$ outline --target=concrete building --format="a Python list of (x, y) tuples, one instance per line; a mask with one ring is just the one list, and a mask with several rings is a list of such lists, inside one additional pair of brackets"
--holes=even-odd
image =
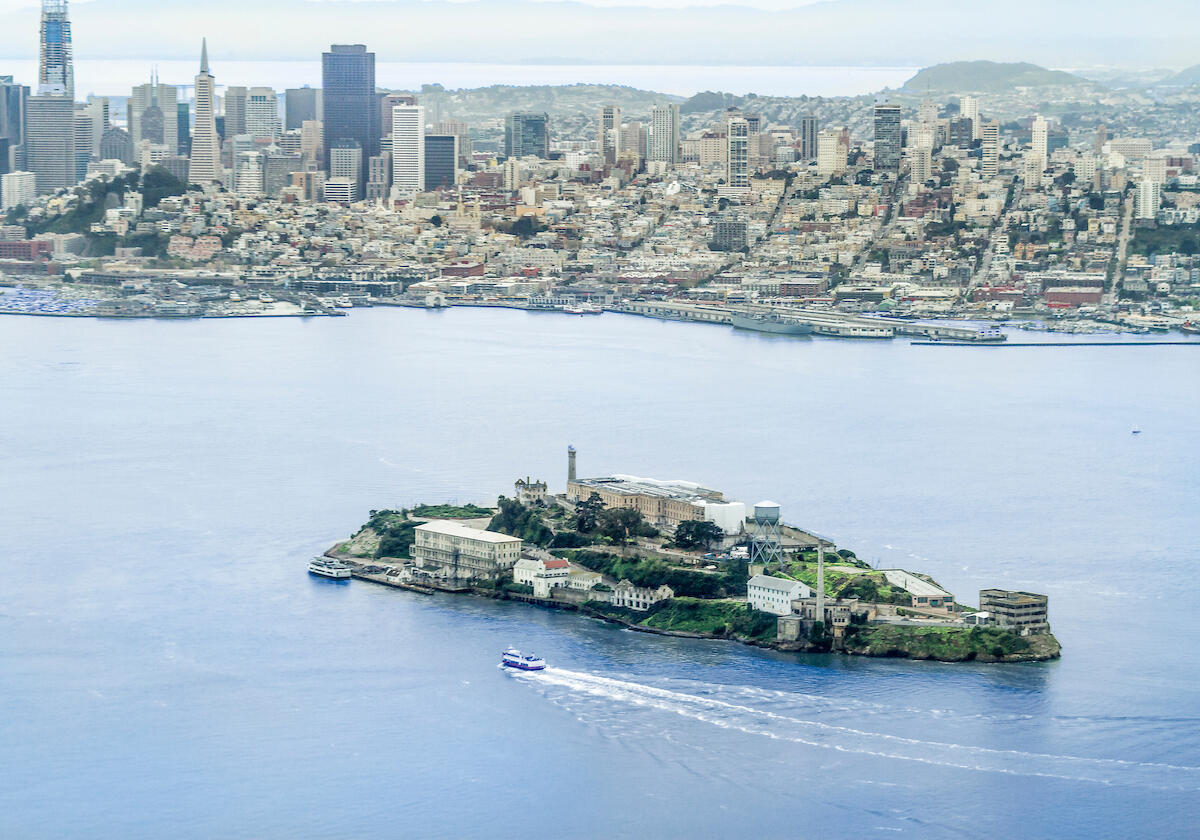
[(621, 142), (622, 110), (617, 106), (608, 105), (602, 108), (599, 116), (598, 127), (597, 149), (603, 157), (606, 164), (614, 165), (621, 156)]
[(629, 507), (638, 510), (648, 523), (673, 529), (685, 520), (705, 520), (705, 503), (710, 502), (725, 502), (721, 493), (690, 482), (676, 481), (665, 481), (627, 476), (614, 476), (592, 479), (568, 479), (567, 497), (574, 501), (588, 499), (593, 492), (598, 494), (607, 508)]
[(874, 170), (898, 171), (901, 158), (901, 113), (900, 106), (895, 104), (881, 103), (874, 106)]
[(818, 149), (818, 143), (819, 119), (813, 115), (804, 115), (799, 118), (798, 137), (798, 155), (801, 160), (810, 161), (817, 157)]
[(285, 94), (285, 130), (291, 130), (301, 129), (305, 121), (321, 120), (321, 89), (306, 87), (286, 89)]
[(73, 54), (71, 27), (67, 7), (67, 0), (42, 0), (39, 35), (38, 96), (64, 97), (69, 101), (73, 101), (74, 93)]
[(424, 139), (424, 165), (425, 169), (424, 190), (451, 189), (456, 183), (459, 169), (457, 164), (461, 158), (459, 147), (459, 137), (454, 134), (425, 134)]
[(751, 608), (781, 616), (792, 614), (792, 600), (812, 597), (812, 590), (801, 582), (774, 577), (762, 574), (756, 574), (747, 582), (747, 600)]
[(646, 157), (647, 161), (654, 161), (675, 164), (679, 162), (680, 114), (679, 105), (652, 106)]
[(727, 121), (727, 149), (726, 182), (727, 186), (737, 189), (749, 189), (749, 148), (750, 134), (748, 121), (740, 117)]
[(23, 171), (16, 171), (0, 175), (0, 209), (7, 211), (19, 206), (31, 207), (37, 195), (37, 179), (35, 173)]
[(301, 130), (300, 152), (306, 163), (318, 163), (324, 160), (323, 137), (323, 124), (319, 121), (311, 120), (303, 122)]
[(411, 554), (420, 566), (428, 570), (435, 570), (453, 579), (491, 578), (511, 570), (521, 556), (522, 539), (508, 535), (472, 528), (453, 521), (432, 521), (414, 528), (415, 541)]
[(818, 174), (825, 177), (840, 175), (846, 171), (848, 148), (844, 141), (845, 133), (842, 129), (826, 129), (819, 133), (817, 141), (817, 160)]
[(142, 140), (148, 140), (152, 143), (166, 145), (172, 155), (178, 153), (178, 91), (175, 86), (162, 84), (153, 79), (150, 83), (134, 86), (126, 105), (128, 130), (135, 148)]
[(422, 105), (395, 105), (392, 109), (391, 134), (392, 146), (392, 180), (394, 192), (405, 196), (426, 191), (425, 179), (426, 151), (425, 144), (425, 111)]
[(748, 245), (748, 234), (746, 221), (735, 214), (727, 212), (716, 218), (713, 227), (713, 238), (710, 246), (713, 250), (729, 252), (744, 250)]
[(980, 591), (980, 609), (990, 614), (995, 625), (1017, 630), (1022, 636), (1047, 632), (1049, 628), (1048, 617), (1048, 596), (1022, 591), (1012, 591), (997, 589), (986, 589)]
[(1031, 148), (1032, 154), (1040, 159), (1044, 167), (1049, 159), (1048, 154), (1048, 123), (1041, 115), (1037, 115), (1032, 124), (1032, 139)]
[(628, 580), (622, 580), (614, 587), (609, 600), (612, 605), (636, 611), (645, 611), (658, 602), (674, 597), (674, 592), (669, 586), (663, 585), (656, 588), (640, 587), (635, 586)]
[(350, 45), (333, 45), (322, 57), (322, 90), (325, 155), (324, 166), (331, 178), (340, 177), (333, 172), (332, 151), (339, 142), (350, 141), (357, 142), (360, 151), (357, 195), (361, 195), (365, 178), (362, 163), (379, 154), (381, 133), (380, 110), (376, 96), (375, 73), (375, 54), (367, 51), (363, 44)]
[(74, 140), (74, 104), (68, 96), (54, 95), (38, 95), (28, 98), (26, 105), (25, 158), (27, 170), (36, 174), (38, 194), (43, 194), (72, 186), (77, 182)]
[(534, 481), (529, 476), (524, 479), (519, 479), (514, 483), (515, 498), (524, 505), (544, 503), (547, 499), (548, 487), (545, 481)]
[(1154, 220), (1161, 204), (1161, 183), (1151, 180), (1140, 180), (1137, 185), (1134, 200), (1135, 205), (1134, 212), (1135, 218), (1142, 220)]
[(911, 596), (911, 606), (916, 609), (948, 612), (954, 610), (954, 596), (950, 593), (924, 579), (904, 570), (897, 569), (881, 570), (888, 584), (893, 587), (904, 590)]
[(979, 101), (977, 97), (973, 96), (962, 96), (960, 99), (960, 114), (962, 118), (970, 120), (971, 132), (971, 140), (978, 140), (982, 138), (982, 127), (979, 110)]
[(355, 140), (336, 140), (328, 151), (328, 155), (330, 163), (329, 174), (329, 182), (348, 180), (354, 183), (355, 187), (352, 194), (351, 201), (357, 201), (361, 199), (362, 193), (360, 186), (364, 182), (363, 169), (363, 149)]
[(997, 175), (999, 170), (999, 123), (993, 119), (981, 127), (981, 155), (980, 174), (984, 177), (993, 177)]
[(521, 558), (513, 566), (513, 579), (515, 583), (532, 586), (535, 597), (550, 598), (551, 590), (557, 587), (569, 587), (571, 572), (569, 562), (564, 559), (553, 557), (543, 558)]
[(278, 98), (275, 91), (268, 87), (251, 87), (247, 93), (245, 103), (245, 132), (256, 139), (273, 140), (277, 139), (281, 133), (281, 124), (278, 108)]
[(365, 190), (365, 200), (375, 202), (388, 198), (391, 192), (392, 184), (393, 166), (392, 151), (382, 151), (379, 155), (373, 156), (368, 162), (368, 172)]

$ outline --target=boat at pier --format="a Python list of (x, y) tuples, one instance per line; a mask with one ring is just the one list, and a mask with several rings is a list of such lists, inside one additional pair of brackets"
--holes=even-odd
[(592, 304), (585, 303), (579, 305), (563, 307), (562, 311), (567, 314), (582, 315), (597, 315), (602, 314), (603, 310)]
[(308, 570), (311, 574), (332, 579), (349, 579), (352, 573), (351, 568), (337, 560), (326, 557), (316, 557), (309, 563)]
[(812, 324), (788, 319), (777, 314), (765, 315), (754, 315), (732, 314), (729, 322), (736, 328), (768, 333), (799, 336), (812, 334), (813, 330)]
[(502, 652), (501, 666), (527, 671), (537, 671), (544, 670), (546, 666), (545, 660), (533, 654), (524, 655), (518, 650), (511, 647)]

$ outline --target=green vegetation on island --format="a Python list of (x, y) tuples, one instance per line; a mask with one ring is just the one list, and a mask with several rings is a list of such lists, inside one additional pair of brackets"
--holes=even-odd
[(1017, 87), (1025, 87), (1094, 85), (1094, 83), (1065, 71), (1050, 70), (1027, 62), (959, 61), (939, 64), (923, 69), (905, 83), (903, 89), (912, 92), (939, 91), (1005, 92)]

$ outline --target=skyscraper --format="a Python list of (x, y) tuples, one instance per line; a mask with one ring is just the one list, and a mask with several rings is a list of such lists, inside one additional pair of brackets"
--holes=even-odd
[(549, 117), (547, 113), (538, 113), (518, 112), (509, 115), (506, 121), (505, 132), (505, 155), (510, 158), (518, 158), (532, 156), (545, 159), (549, 156), (550, 143), (549, 134)]
[(679, 106), (672, 104), (663, 106), (654, 106), (651, 110), (651, 122), (648, 139), (647, 160), (666, 162), (673, 164), (678, 162), (679, 148)]
[(143, 140), (148, 140), (152, 143), (166, 145), (172, 154), (178, 152), (178, 111), (177, 90), (174, 86), (160, 84), (153, 78), (150, 83), (134, 86), (127, 101), (127, 121), (128, 129), (135, 147)]
[(281, 131), (278, 109), (278, 99), (274, 89), (267, 87), (251, 87), (248, 92), (245, 102), (245, 132), (256, 139), (277, 139)]
[(811, 160), (817, 157), (817, 136), (819, 128), (818, 118), (814, 115), (802, 115), (799, 119), (799, 155), (802, 160)]
[(874, 167), (876, 171), (883, 170), (894, 171), (898, 170), (901, 156), (901, 113), (899, 105), (883, 103), (874, 105)]
[(817, 154), (818, 174), (824, 176), (831, 176), (840, 175), (845, 172), (847, 164), (847, 146), (843, 141), (845, 134), (841, 129), (832, 128), (821, 131), (818, 136), (818, 150)]
[[(380, 153), (380, 112), (375, 90), (375, 54), (367, 51), (363, 44), (351, 45), (332, 45), (329, 52), (322, 54), (325, 166), (331, 177), (335, 177), (332, 168), (332, 151), (341, 141), (355, 141), (360, 149), (360, 162)], [(364, 167), (360, 164), (358, 171), (359, 195), (363, 186)]]
[(363, 193), (362, 187), (365, 183), (363, 153), (358, 141), (350, 139), (336, 140), (327, 148), (330, 159), (329, 182), (345, 182), (349, 187), (349, 201), (359, 201)]
[(736, 188), (745, 188), (749, 186), (749, 122), (742, 118), (729, 119), (727, 126), (727, 185)]
[(619, 107), (610, 105), (602, 107), (598, 123), (598, 148), (606, 164), (615, 164), (620, 156), (621, 125), (622, 113)]
[(39, 95), (28, 98), (26, 108), (26, 127), (25, 146), (26, 168), (35, 174), (38, 193), (42, 194), (74, 185), (76, 168), (74, 149), (74, 104), (70, 97), (63, 95)]
[(394, 191), (407, 195), (425, 191), (425, 140), (424, 136), (425, 118), (424, 107), (419, 105), (394, 105), (392, 111), (391, 137), (392, 141), (392, 183)]
[(66, 0), (43, 0), (40, 27), (40, 58), (37, 95), (64, 96), (73, 100), (74, 85), (71, 30)]
[(962, 96), (960, 99), (960, 113), (962, 118), (971, 120), (972, 132), (972, 140), (982, 139), (982, 126), (980, 121), (979, 108), (979, 101), (977, 97), (971, 96)]
[(1039, 159), (1043, 168), (1045, 168), (1048, 158), (1048, 126), (1047, 122), (1041, 115), (1037, 115), (1032, 124), (1032, 154)]
[(177, 112), (176, 119), (176, 136), (177, 154), (189, 157), (191, 145), (190, 110), (187, 102), (178, 102), (176, 108)]
[(454, 134), (432, 134), (424, 136), (425, 154), (425, 190), (448, 189), (455, 185), (457, 175), (459, 154), (458, 147), (458, 136)]
[(220, 148), (215, 119), (215, 78), (209, 73), (206, 39), (202, 43), (201, 69), (195, 80), (195, 97), (196, 101), (195, 122), (192, 138), (188, 181), (202, 185), (223, 180), (220, 159)]
[(246, 114), (248, 90), (245, 86), (231, 86), (226, 88), (225, 94), (223, 98), (225, 119), (223, 139), (228, 140), (241, 134), (247, 133), (246, 126)]
[(0, 76), (0, 174), (24, 169), (23, 139), (26, 114), (26, 104), (29, 94), (29, 87), (15, 84), (13, 76)]
[(301, 129), (305, 121), (320, 120), (320, 104), (321, 90), (305, 86), (301, 88), (294, 88), (285, 90), (285, 130)]
[(994, 120), (981, 126), (981, 158), (980, 173), (985, 177), (992, 177), (998, 174), (999, 138), (999, 123)]

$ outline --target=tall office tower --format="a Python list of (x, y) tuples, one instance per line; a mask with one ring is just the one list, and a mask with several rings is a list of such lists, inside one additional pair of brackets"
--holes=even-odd
[(999, 123), (993, 119), (981, 127), (981, 158), (980, 173), (985, 177), (993, 177), (998, 174), (999, 148)]
[(356, 196), (361, 194), (365, 174), (362, 162), (380, 153), (380, 112), (375, 87), (375, 54), (367, 51), (364, 45), (332, 45), (329, 52), (323, 53), (322, 62), (323, 94), (324, 164), (331, 178), (335, 178), (332, 162), (332, 152), (342, 141), (353, 141), (359, 148), (358, 189)]
[(7, 211), (22, 205), (27, 207), (33, 203), (37, 196), (36, 177), (32, 172), (15, 171), (0, 175), (0, 210)]
[(75, 163), (74, 174), (75, 183), (86, 178), (88, 163), (92, 160), (94, 140), (99, 139), (94, 137), (95, 126), (92, 116), (81, 106), (76, 106), (74, 113), (73, 135), (74, 159)]
[(145, 139), (155, 144), (166, 145), (173, 155), (178, 151), (178, 91), (174, 86), (159, 84), (155, 78), (149, 83), (134, 87), (127, 101), (127, 126), (135, 146)]
[(281, 128), (278, 110), (278, 99), (274, 89), (267, 87), (251, 87), (247, 94), (245, 108), (246, 133), (257, 139), (275, 140), (279, 136)]
[(223, 139), (228, 140), (238, 135), (247, 133), (246, 113), (249, 90), (244, 86), (229, 86), (223, 96), (225, 125)]
[(549, 116), (545, 113), (516, 112), (507, 116), (505, 128), (505, 156), (512, 158), (531, 156), (544, 159), (548, 158), (550, 149)]
[(302, 151), (302, 134), (300, 130), (291, 130), (282, 132), (276, 144), (280, 151), (286, 153), (300, 155)]
[(411, 94), (402, 94), (388, 93), (378, 95), (380, 107), (381, 135), (386, 138), (391, 135), (393, 126), (392, 117), (395, 106), (416, 106), (418, 102), (417, 97)]
[(726, 181), (728, 186), (736, 188), (747, 188), (749, 184), (749, 141), (750, 129), (749, 122), (743, 118), (735, 118), (728, 121), (726, 134), (727, 150)]
[(631, 159), (638, 168), (646, 158), (648, 142), (646, 127), (639, 121), (634, 121), (625, 124), (621, 130), (621, 139), (620, 146), (622, 158)]
[(236, 174), (235, 191), (238, 195), (246, 197), (262, 197), (264, 190), (264, 178), (262, 156), (258, 151), (243, 151), (235, 159), (235, 168)]
[(29, 94), (29, 87), (15, 84), (12, 75), (0, 76), (0, 174), (20, 170), (24, 167), (23, 141), (26, 112), (26, 104)]
[(622, 113), (619, 107), (610, 105), (602, 107), (598, 122), (598, 139), (597, 148), (607, 164), (615, 164), (620, 156), (621, 127)]
[(981, 139), (982, 135), (982, 126), (980, 121), (979, 108), (979, 101), (977, 97), (971, 96), (962, 96), (960, 99), (960, 114), (962, 118), (971, 120), (972, 132), (971, 136), (973, 140)]
[(387, 198), (391, 192), (392, 176), (392, 152), (385, 150), (378, 155), (374, 156), (368, 160), (365, 199), (369, 202), (377, 202)]
[(436, 123), (431, 133), (435, 135), (453, 135), (457, 138), (458, 168), (463, 168), (470, 162), (472, 151), (472, 145), (469, 134), (469, 127), (467, 123), (456, 120), (443, 120)]
[(220, 147), (215, 118), (215, 81), (209, 70), (206, 39), (202, 43), (201, 69), (195, 80), (195, 123), (192, 136), (188, 181), (195, 184), (204, 185), (224, 180), (220, 159)]
[(825, 129), (818, 134), (817, 145), (817, 156), (818, 174), (822, 176), (832, 176), (839, 175), (845, 172), (847, 164), (847, 147), (843, 140), (844, 135), (842, 129)]
[(651, 122), (648, 139), (647, 161), (662, 161), (674, 164), (679, 162), (679, 137), (680, 133), (679, 118), (679, 105), (654, 106), (651, 110)]
[(1093, 149), (1096, 155), (1103, 154), (1103, 147), (1108, 141), (1108, 131), (1105, 124), (1100, 124), (1097, 128)]
[(458, 136), (454, 134), (429, 134), (424, 137), (425, 151), (425, 189), (429, 191), (453, 188), (456, 182), (460, 155), (458, 149)]
[(1035, 117), (1032, 126), (1032, 142), (1031, 147), (1033, 155), (1040, 159), (1043, 168), (1045, 168), (1048, 158), (1048, 126), (1046, 120), (1040, 115)]
[(363, 160), (363, 151), (357, 140), (349, 139), (341, 139), (332, 142), (328, 150), (330, 160), (329, 181), (349, 181), (352, 187), (349, 201), (358, 201), (362, 195), (361, 186), (365, 182)]
[(909, 151), (910, 169), (910, 183), (923, 190), (925, 183), (932, 177), (932, 148), (923, 144), (912, 147)]
[(749, 133), (753, 135), (762, 133), (763, 121), (761, 114), (742, 114), (742, 118), (746, 120), (749, 128)]
[(323, 135), (323, 124), (316, 120), (308, 120), (303, 123), (301, 130), (300, 152), (306, 163), (315, 163), (324, 166)]
[(102, 160), (118, 160), (129, 165), (133, 162), (134, 153), (131, 138), (127, 131), (119, 127), (111, 126), (102, 135), (99, 155)]
[(319, 103), (321, 90), (306, 86), (299, 88), (293, 88), (285, 90), (285, 126), (286, 130), (300, 129), (305, 121), (319, 120)]
[(74, 146), (74, 106), (71, 98), (64, 95), (38, 95), (29, 98), (26, 105), (26, 125), (25, 148), (26, 168), (36, 175), (38, 193), (42, 194), (75, 185), (76, 164)]
[(390, 131), (392, 143), (392, 189), (399, 194), (410, 195), (425, 191), (425, 108), (419, 105), (393, 105)]
[(874, 106), (874, 170), (898, 171), (901, 155), (901, 113), (899, 105), (882, 103)]
[(818, 118), (813, 115), (802, 115), (799, 119), (799, 154), (801, 159), (811, 161), (817, 157), (817, 136), (819, 128)]
[(92, 145), (90, 151), (93, 156), (99, 155), (100, 142), (104, 132), (110, 125), (110, 104), (107, 97), (89, 96), (86, 104), (77, 107), (77, 114), (82, 113), (86, 114), (91, 121), (91, 135)]
[(276, 150), (267, 152), (264, 167), (264, 193), (269, 197), (278, 197), (284, 188), (290, 185), (292, 173), (303, 171), (303, 162), (301, 156), (297, 153), (292, 153)]
[(37, 95), (52, 96), (63, 96), (73, 100), (74, 85), (71, 30), (66, 0), (42, 0), (42, 7), (40, 27), (40, 58)]
[(918, 122), (925, 124), (933, 124), (937, 122), (938, 116), (938, 105), (928, 98), (925, 98), (918, 107)]
[(186, 157), (190, 156), (191, 140), (190, 117), (190, 109), (187, 102), (178, 102), (176, 118), (176, 140), (177, 154)]

